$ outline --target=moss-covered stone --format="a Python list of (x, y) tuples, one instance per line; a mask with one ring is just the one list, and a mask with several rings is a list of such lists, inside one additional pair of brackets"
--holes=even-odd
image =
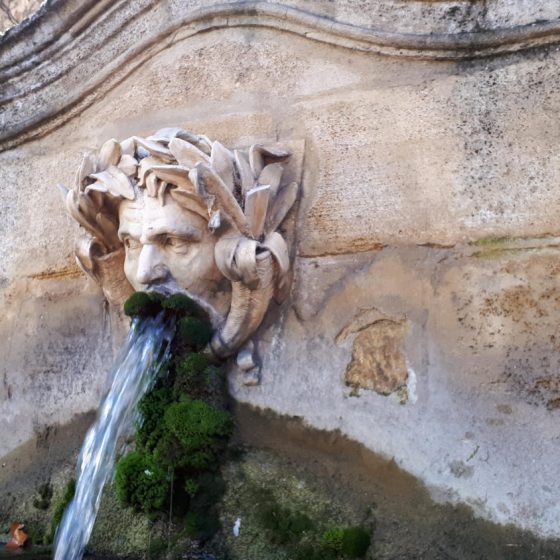
[(199, 400), (192, 400), (188, 398), (181, 402), (170, 405), (165, 412), (165, 423), (167, 430), (167, 436), (158, 449), (163, 457), (173, 457), (176, 465), (196, 469), (209, 469), (214, 470), (219, 465), (218, 456), (224, 449), (233, 427), (231, 416), (227, 411), (217, 409)]
[(150, 514), (162, 511), (167, 503), (170, 484), (168, 474), (150, 454), (139, 451), (133, 451), (120, 459), (117, 465), (115, 483), (117, 495), (122, 503), (130, 506), (136, 511)]
[(72, 500), (74, 496), (76, 488), (76, 483), (75, 479), (71, 479), (67, 484), (62, 495), (57, 499), (54, 505), (54, 510), (50, 530), (46, 537), (46, 542), (51, 543), (53, 542), (56, 531), (62, 520), (65, 510)]
[(162, 310), (161, 301), (161, 296), (154, 293), (136, 292), (130, 296), (124, 305), (124, 313), (130, 317), (147, 317), (156, 315)]
[(213, 331), (212, 326), (196, 317), (184, 317), (178, 321), (177, 328), (177, 334), (180, 338), (182, 343), (191, 347), (196, 350), (200, 350), (210, 342)]
[[(234, 560), (342, 560), (348, 558), (370, 558), (368, 547), (359, 550), (361, 556), (349, 556), (350, 546), (355, 541), (353, 529), (358, 529), (371, 539), (372, 527), (369, 520), (369, 512), (349, 499), (345, 500), (328, 488), (333, 481), (304, 477), (297, 464), (285, 461), (267, 451), (247, 451), (239, 460), (228, 463), (225, 470), (226, 492), (221, 504), (221, 519), (229, 557)], [(328, 546), (332, 541), (324, 536), (334, 528), (339, 536), (337, 546)], [(234, 537), (231, 529), (238, 518), (241, 522), (239, 537)], [(347, 539), (349, 548), (344, 548)]]

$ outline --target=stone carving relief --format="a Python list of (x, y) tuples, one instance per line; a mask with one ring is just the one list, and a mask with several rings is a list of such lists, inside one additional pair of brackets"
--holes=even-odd
[(248, 150), (229, 150), (220, 143), (178, 128), (165, 128), (146, 138), (132, 137), (120, 142), (113, 139), (106, 141), (97, 153), (85, 155), (77, 174), (73, 190), (64, 188), (68, 212), (81, 226), (76, 245), (76, 259), (85, 272), (100, 284), (109, 303), (120, 306), (133, 291), (156, 291), (167, 294), (186, 293), (200, 303), (208, 312), (216, 328), (210, 349), (219, 358), (226, 358), (239, 351), (238, 364), (244, 371), (252, 371), (255, 366), (250, 338), (260, 325), (272, 299), (281, 300), (286, 292), (291, 255), (282, 226), (298, 195), (298, 185), (292, 174), (284, 172), (292, 154), (288, 150), (274, 146), (252, 145)]

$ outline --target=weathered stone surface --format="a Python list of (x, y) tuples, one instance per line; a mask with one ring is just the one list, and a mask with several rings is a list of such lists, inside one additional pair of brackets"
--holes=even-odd
[[(313, 426), (339, 430), (389, 458), (427, 484), (436, 499), (470, 504), (477, 515), (557, 537), (560, 490), (553, 484), (560, 459), (557, 380), (560, 309), (558, 302), (558, 223), (560, 68), (556, 22), (559, 7), (551, 2), (407, 2), (317, 2), (255, 3), (210, 17), (204, 2), (120, 2), (108, 11), (108, 3), (82, 4), (66, 0), (56, 14), (46, 9), (42, 21), (8, 32), (1, 45), (4, 152), (0, 153), (0, 387), (1, 456), (51, 424), (70, 420), (74, 413), (95, 408), (103, 386), (115, 333), (104, 314), (102, 295), (71, 269), (75, 228), (65, 214), (56, 183), (70, 184), (84, 152), (111, 138), (124, 139), (174, 125), (215, 138), (227, 146), (305, 139), (302, 197), (296, 218), (296, 255), (291, 298), (266, 319), (256, 347), (264, 358), (262, 386), (247, 388), (234, 372), (230, 389), (237, 399), (301, 418)], [(355, 397), (344, 381), (355, 335), (340, 338), (340, 333), (370, 310), (378, 310), (362, 324), (383, 320), (406, 321), (409, 330), (401, 345), (408, 364), (407, 401), (365, 390)], [(302, 12), (318, 14), (322, 19), (298, 19)]]
[(4, 0), (0, 5), (0, 34), (23, 20), (39, 8), (43, 0)]
[(388, 395), (406, 385), (407, 377), (406, 359), (402, 351), (403, 339), (407, 330), (406, 325), (388, 320), (380, 320), (361, 329), (353, 341), (352, 358), (346, 369), (345, 378), (346, 384), (352, 387), (373, 390), (383, 395)]

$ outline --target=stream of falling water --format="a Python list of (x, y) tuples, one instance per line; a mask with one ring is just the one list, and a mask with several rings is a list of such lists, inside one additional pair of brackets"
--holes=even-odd
[(136, 417), (137, 404), (141, 398), (150, 388), (155, 380), (162, 365), (168, 358), (173, 328), (168, 322), (162, 316), (134, 321), (127, 339), (114, 367), (111, 387), (100, 407), (97, 419), (87, 434), (79, 458), (76, 489), (74, 498), (67, 508), (56, 535), (54, 560), (80, 560), (90, 537), (99, 507), (104, 486), (113, 474), (118, 442), (121, 436), (129, 432)]

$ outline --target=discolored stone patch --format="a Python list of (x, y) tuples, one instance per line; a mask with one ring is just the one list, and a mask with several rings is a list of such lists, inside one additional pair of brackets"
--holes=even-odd
[(404, 339), (408, 329), (406, 323), (383, 319), (366, 327), (359, 332), (354, 341), (352, 353), (352, 359), (347, 368), (345, 376), (345, 381), (347, 385), (357, 388), (373, 390), (382, 395), (388, 395), (406, 385), (407, 375), (406, 359), (403, 351)]

